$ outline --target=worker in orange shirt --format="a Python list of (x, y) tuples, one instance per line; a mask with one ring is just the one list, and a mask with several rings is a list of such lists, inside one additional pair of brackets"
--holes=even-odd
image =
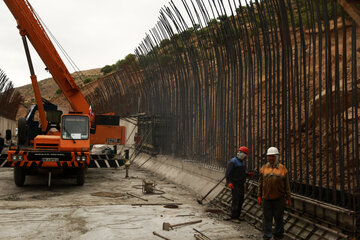
[[(290, 195), (290, 187), (287, 168), (279, 162), (279, 150), (275, 147), (270, 147), (267, 151), (267, 163), (263, 165), (260, 171), (258, 193), (258, 197), (257, 201), (259, 205), (262, 205), (263, 213), (263, 239), (271, 239), (273, 234), (275, 239), (283, 239), (284, 227), (283, 219), (285, 204), (286, 200), (289, 206), (291, 204)], [(275, 229), (272, 235), (272, 224), (273, 218), (275, 221)]]

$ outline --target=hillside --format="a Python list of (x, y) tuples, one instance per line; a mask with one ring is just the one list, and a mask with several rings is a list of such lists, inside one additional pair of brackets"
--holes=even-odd
[[(62, 96), (61, 92), (59, 88), (53, 79), (53, 77), (38, 81), (40, 90), (42, 97), (50, 101), (55, 101), (61, 96)], [(19, 109), (17, 116), (17, 118), (25, 115), (29, 106), (35, 103), (35, 100), (33, 92), (32, 86), (33, 85), (29, 84), (16, 88), (24, 98), (23, 105)], [(76, 83), (81, 88), (85, 86), (102, 76), (101, 69), (97, 68), (98, 69), (93, 69), (82, 71), (82, 77), (76, 72), (72, 73)]]

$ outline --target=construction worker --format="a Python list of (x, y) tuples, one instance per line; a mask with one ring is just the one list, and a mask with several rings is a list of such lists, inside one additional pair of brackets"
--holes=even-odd
[(241, 216), (240, 217), (242, 207), (244, 200), (244, 186), (246, 179), (246, 174), (247, 176), (246, 169), (245, 160), (248, 158), (249, 150), (247, 147), (243, 146), (238, 149), (237, 156), (231, 159), (228, 164), (226, 171), (226, 185), (231, 189), (232, 193), (232, 197), (231, 214), (230, 218), (226, 218), (226, 220), (243, 220)]
[[(285, 203), (286, 200), (289, 206), (291, 202), (290, 197), (290, 187), (287, 168), (279, 162), (279, 150), (275, 147), (270, 147), (267, 151), (267, 163), (263, 165), (260, 171), (257, 203), (262, 206), (263, 212), (263, 239), (271, 239), (274, 234), (274, 239), (283, 239), (284, 227), (283, 219)], [(272, 235), (272, 224), (273, 218), (275, 221), (275, 229)]]

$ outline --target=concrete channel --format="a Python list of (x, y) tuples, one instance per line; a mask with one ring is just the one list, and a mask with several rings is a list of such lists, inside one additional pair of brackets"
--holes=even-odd
[[(151, 169), (145, 162), (150, 156), (139, 156), (130, 167), (129, 178), (125, 178), (125, 167), (105, 169), (88, 169), (85, 185), (81, 187), (75, 186), (75, 180), (71, 178), (52, 178), (52, 188), (47, 188), (47, 176), (27, 176), (24, 187), (20, 188), (16, 187), (13, 180), (13, 168), (0, 168), (0, 219), (3, 226), (0, 230), (0, 239), (140, 239), (161, 239), (154, 232), (168, 239), (197, 239), (193, 236), (199, 231), (211, 239), (225, 240), (238, 239), (261, 239), (262, 233), (246, 222), (235, 223), (223, 220), (223, 214), (214, 213), (207, 204), (201, 205), (196, 201), (213, 185), (206, 183), (206, 170), (202, 171), (202, 176), (195, 174), (182, 175), (181, 167), (172, 172), (163, 165), (162, 171), (166, 172), (165, 175)], [(202, 220), (199, 223), (175, 227), (169, 231), (163, 230), (163, 222), (173, 224)], [(154, 194), (145, 194), (143, 190), (143, 180), (153, 182)]]
[[(285, 235), (287, 239), (310, 240), (331, 240), (354, 239), (353, 236), (356, 229), (356, 213), (352, 211), (292, 193), (291, 195), (292, 203), (290, 207), (286, 207), (284, 218), (285, 227)], [(171, 156), (159, 155), (151, 157), (141, 154), (133, 161), (138, 165), (174, 182), (193, 191), (199, 196), (204, 196), (224, 175), (225, 169), (211, 167), (211, 166), (190, 160), (178, 159)], [(243, 211), (246, 220), (251, 226), (261, 230), (262, 226), (262, 209), (257, 203), (257, 180), (249, 180), (246, 185), (246, 198), (243, 207)], [(231, 203), (231, 193), (230, 189), (224, 187), (225, 182), (222, 183), (207, 197), (206, 202), (214, 209), (219, 209), (226, 213), (230, 209)]]

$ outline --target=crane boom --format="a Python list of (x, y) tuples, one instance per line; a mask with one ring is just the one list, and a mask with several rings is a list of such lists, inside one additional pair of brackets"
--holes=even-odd
[(89, 104), (81, 92), (80, 89), (75, 82), (51, 41), (35, 12), (27, 0), (4, 0), (4, 1), (15, 18), (17, 22), (17, 26), (20, 32), (21, 36), (26, 36), (29, 40), (52, 75), (55, 81), (75, 112), (87, 113), (89, 109)]

